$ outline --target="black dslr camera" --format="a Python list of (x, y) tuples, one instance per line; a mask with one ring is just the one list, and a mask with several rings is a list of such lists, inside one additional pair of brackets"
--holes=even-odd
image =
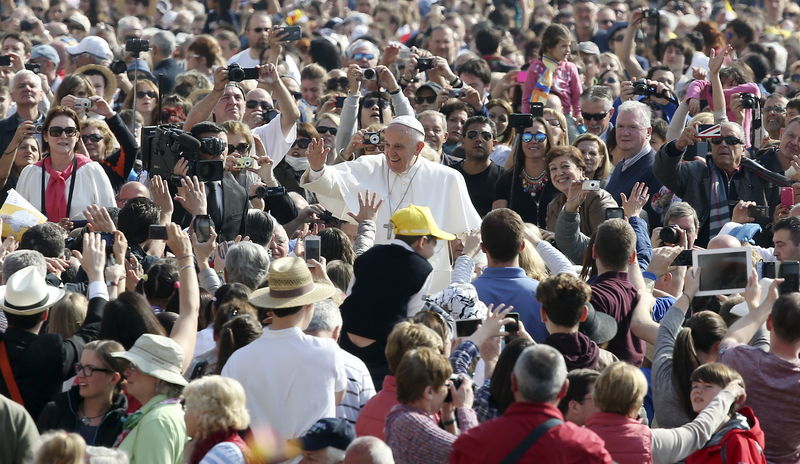
[(138, 53), (145, 52), (149, 51), (149, 41), (145, 39), (130, 38), (125, 41), (125, 51), (132, 53)]
[(681, 230), (679, 226), (673, 224), (662, 228), (659, 233), (659, 239), (665, 244), (673, 245), (677, 244), (680, 240)]
[(239, 65), (235, 63), (228, 66), (228, 73), (229, 81), (234, 82), (241, 82), (245, 80), (257, 80), (259, 77), (259, 73), (257, 68), (243, 68)]
[(759, 101), (758, 97), (754, 94), (750, 93), (742, 93), (740, 96), (742, 108), (747, 109), (753, 109), (759, 106)]

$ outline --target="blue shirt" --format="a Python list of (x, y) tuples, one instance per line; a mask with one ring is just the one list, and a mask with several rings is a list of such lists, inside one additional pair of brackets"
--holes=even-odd
[(540, 310), (540, 305), (536, 298), (536, 291), (539, 282), (528, 277), (522, 268), (516, 267), (493, 268), (489, 267), (484, 270), (481, 276), (472, 282), (476, 289), (480, 300), (487, 305), (493, 304), (498, 305), (502, 303), (515, 306), (513, 312), (518, 312), (527, 331), (537, 343), (541, 343), (549, 334), (541, 319)]

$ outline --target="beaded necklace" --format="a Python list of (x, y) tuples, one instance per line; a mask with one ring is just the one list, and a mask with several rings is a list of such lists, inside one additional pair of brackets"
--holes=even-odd
[(535, 198), (547, 182), (548, 181), (547, 172), (545, 171), (535, 177), (529, 176), (523, 167), (520, 174), (521, 183), (523, 191), (532, 197)]

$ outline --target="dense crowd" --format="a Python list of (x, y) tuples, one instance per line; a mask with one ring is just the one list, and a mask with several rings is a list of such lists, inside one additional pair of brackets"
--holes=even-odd
[(603, 0), (478, 0), (347, 0), (1, 0), (0, 5), (0, 272), (0, 463), (246, 464), (288, 462), (333, 464), (446, 463), (800, 463), (800, 4), (783, 0)]

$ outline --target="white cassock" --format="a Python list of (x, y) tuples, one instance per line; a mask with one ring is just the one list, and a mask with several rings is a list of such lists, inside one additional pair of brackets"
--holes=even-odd
[[(386, 226), (394, 212), (411, 204), (429, 207), (438, 226), (444, 231), (457, 235), (480, 227), (481, 219), (472, 203), (462, 175), (453, 169), (418, 156), (416, 162), (407, 172), (398, 175), (388, 168), (384, 154), (360, 157), (356, 160), (326, 167), (320, 172), (306, 171), (301, 179), (301, 186), (307, 190), (315, 193), (320, 203), (337, 218), (349, 218), (347, 212), (357, 213), (359, 209), (358, 194), (368, 190), (384, 201), (376, 216), (376, 245), (390, 242)], [(449, 251), (444, 241), (439, 241), (434, 255), (430, 260), (434, 270), (431, 292), (437, 292), (450, 284), (450, 272)]]

